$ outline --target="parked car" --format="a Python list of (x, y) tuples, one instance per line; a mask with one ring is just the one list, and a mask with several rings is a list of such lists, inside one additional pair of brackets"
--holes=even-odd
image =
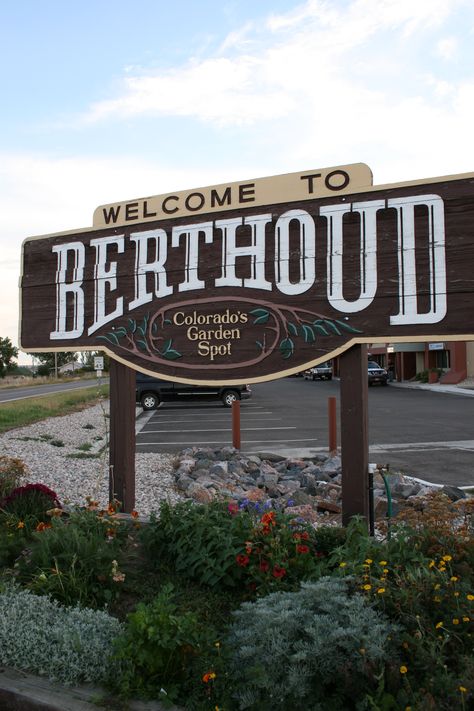
[(332, 380), (332, 366), (330, 362), (325, 362), (304, 371), (303, 376), (306, 379), (313, 380), (313, 381), (318, 379), (325, 380)]
[(209, 386), (200, 386), (173, 382), (151, 377), (145, 374), (136, 373), (136, 402), (141, 405), (144, 410), (155, 410), (162, 401), (186, 401), (219, 399), (227, 407), (231, 407), (232, 403), (237, 400), (251, 398), (251, 388), (247, 385)]
[(368, 382), (369, 386), (376, 383), (380, 383), (382, 385), (388, 385), (388, 374), (387, 370), (381, 367), (377, 362), (373, 361), (368, 361)]

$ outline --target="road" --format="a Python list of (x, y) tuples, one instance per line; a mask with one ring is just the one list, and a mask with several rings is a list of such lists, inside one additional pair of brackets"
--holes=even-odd
[[(474, 486), (474, 397), (390, 386), (369, 388), (369, 434), (370, 462), (389, 464), (391, 471), (401, 471), (424, 480), (439, 484), (450, 483), (457, 486)], [(327, 400), (331, 396), (336, 396), (339, 410), (339, 381), (306, 381), (301, 378), (286, 378), (252, 386), (252, 399), (241, 403), (242, 452), (272, 451), (300, 457), (328, 450)], [(189, 445), (212, 446), (228, 445), (232, 443), (231, 411), (217, 402), (207, 403), (165, 403), (156, 411), (144, 414), (138, 419), (137, 452), (176, 452)]]
[[(97, 384), (98, 379), (84, 379), (65, 382), (57, 382), (49, 384), (35, 385), (22, 387), (4, 388), (0, 389), (0, 404), (28, 398), (44, 396), (53, 393), (84, 388), (91, 387)], [(99, 382), (104, 383), (103, 378)]]

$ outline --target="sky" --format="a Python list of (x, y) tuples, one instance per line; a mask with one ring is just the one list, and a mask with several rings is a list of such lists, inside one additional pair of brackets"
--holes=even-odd
[[(22, 242), (27, 237), (91, 226), (94, 208), (101, 204), (208, 185), (359, 162), (370, 165), (376, 185), (474, 171), (474, 0), (215, 0), (190, 1), (125, 0), (0, 0), (0, 251), (0, 335), (18, 343), (18, 288)], [(19, 362), (31, 362), (31, 358), (21, 354)]]

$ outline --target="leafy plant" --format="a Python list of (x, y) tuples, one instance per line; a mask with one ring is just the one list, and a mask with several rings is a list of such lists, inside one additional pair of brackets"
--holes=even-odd
[(163, 501), (158, 517), (152, 515), (149, 525), (143, 530), (142, 541), (150, 561), (164, 559), (172, 562), (178, 574), (212, 587), (218, 585), (235, 586), (242, 577), (242, 569), (236, 565), (236, 558), (252, 527), (252, 518), (244, 512), (238, 516), (233, 516), (227, 504), (218, 501), (207, 505), (199, 505), (186, 501), (173, 506)]
[(48, 520), (48, 511), (62, 507), (55, 492), (48, 487), (42, 484), (27, 484), (27, 485), (15, 488), (9, 495), (0, 501), (0, 511), (8, 516), (18, 519), (19, 523), (23, 523), (28, 527), (34, 526), (40, 521), (44, 521)]
[(350, 595), (346, 582), (325, 577), (316, 582), (304, 582), (299, 591), (273, 593), (252, 603), (244, 603), (239, 610), (233, 613), (234, 621), (223, 644), (226, 655), (225, 667), (228, 673), (231, 708), (280, 711), (309, 709), (322, 711), (354, 708), (354, 702), (374, 685), (376, 672), (382, 669), (391, 652), (389, 638), (395, 629), (383, 614), (372, 609), (360, 594)]
[(74, 512), (66, 519), (54, 517), (50, 526), (38, 527), (28, 548), (18, 560), (16, 566), (16, 573), (19, 581), (37, 594), (47, 594), (64, 604), (78, 604), (91, 607), (100, 607), (110, 602), (118, 593), (125, 577), (119, 568), (123, 538), (126, 534), (125, 525), (120, 523), (114, 515), (88, 510)]
[(139, 603), (135, 612), (129, 614), (124, 632), (115, 642), (115, 659), (121, 663), (121, 674), (109, 680), (111, 688), (125, 698), (136, 695), (146, 698), (164, 698), (169, 701), (177, 700), (188, 673), (188, 667), (193, 656), (198, 654), (203, 637), (195, 615), (191, 613), (180, 613), (173, 599), (173, 587), (167, 584), (150, 604)]
[(107, 677), (117, 672), (117, 663), (112, 659), (113, 641), (123, 628), (120, 622), (104, 612), (85, 609), (61, 607), (58, 603), (46, 597), (39, 597), (26, 590), (9, 585), (0, 595), (0, 664), (43, 675), (66, 684), (76, 684), (81, 682), (100, 683)]

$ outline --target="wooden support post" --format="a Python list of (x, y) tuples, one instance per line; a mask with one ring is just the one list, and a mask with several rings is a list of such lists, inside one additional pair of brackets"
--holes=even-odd
[(353, 516), (358, 515), (365, 517), (368, 523), (369, 515), (368, 441), (368, 402), (367, 345), (356, 345), (344, 352), (340, 357), (340, 364), (341, 436), (342, 484), (342, 519), (343, 525), (347, 525)]
[(240, 450), (241, 446), (241, 439), (240, 416), (240, 400), (235, 400), (232, 404), (232, 431), (233, 447)]
[(330, 455), (337, 453), (337, 427), (336, 404), (336, 397), (332, 396), (328, 398), (328, 422), (329, 444), (329, 451)]
[(110, 501), (117, 499), (121, 504), (121, 511), (131, 514), (135, 505), (135, 374), (134, 370), (111, 358), (110, 363), (110, 439), (109, 462), (109, 491)]

